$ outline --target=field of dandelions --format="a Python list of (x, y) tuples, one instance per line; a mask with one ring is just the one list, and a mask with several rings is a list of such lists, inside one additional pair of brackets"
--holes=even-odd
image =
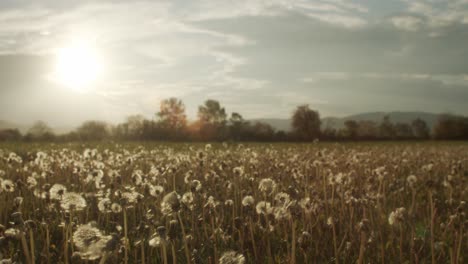
[(468, 263), (467, 205), (468, 191), (468, 144), (454, 143), (271, 144), (153, 144), (108, 143), (104, 144), (44, 144), (0, 145), (0, 263), (217, 263), (221, 264), (260, 263)]

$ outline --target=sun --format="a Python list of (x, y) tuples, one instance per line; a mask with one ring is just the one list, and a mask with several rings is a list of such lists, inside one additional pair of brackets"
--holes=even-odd
[(102, 73), (103, 69), (101, 58), (95, 48), (91, 45), (81, 42), (75, 42), (73, 44), (58, 50), (56, 54), (55, 73), (55, 80), (69, 88), (81, 91), (88, 90), (95, 83)]

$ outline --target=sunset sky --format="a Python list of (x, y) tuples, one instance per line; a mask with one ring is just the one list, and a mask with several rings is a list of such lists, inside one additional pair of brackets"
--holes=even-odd
[(295, 106), (306, 103), (325, 116), (341, 116), (370, 111), (413, 111), (446, 112), (468, 115), (468, 0), (428, 0), (424, 1), (370, 0), (356, 1), (334, 0), (311, 1), (301, 0), (291, 1), (281, 0), (127, 1), (1, 0), (0, 5), (0, 120), (24, 123), (43, 120), (54, 126), (71, 126), (90, 119), (121, 122), (130, 114), (142, 114), (149, 119), (157, 111), (161, 98), (178, 97), (186, 104), (189, 117), (194, 119), (197, 107), (209, 98), (219, 100), (228, 111), (240, 112), (246, 118), (274, 117), (285, 118), (290, 116)]

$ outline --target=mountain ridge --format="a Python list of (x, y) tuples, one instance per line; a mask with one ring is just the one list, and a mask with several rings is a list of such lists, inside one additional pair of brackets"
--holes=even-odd
[[(419, 111), (393, 111), (389, 112), (377, 111), (375, 112), (367, 112), (355, 114), (343, 117), (325, 117), (321, 119), (322, 123), (322, 128), (329, 128), (340, 129), (345, 127), (345, 122), (349, 120), (362, 121), (372, 121), (378, 123), (380, 123), (384, 116), (388, 115), (392, 123), (409, 123), (418, 118), (424, 120), (431, 129), (436, 122), (438, 118), (442, 113), (434, 113)], [(291, 120), (286, 118), (258, 118), (254, 119), (250, 119), (251, 122), (264, 122), (270, 125), (277, 130), (290, 131), (291, 129)]]

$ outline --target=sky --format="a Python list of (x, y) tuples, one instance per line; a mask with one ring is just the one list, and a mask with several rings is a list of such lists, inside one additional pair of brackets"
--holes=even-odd
[[(183, 100), (190, 118), (195, 118), (197, 107), (207, 99), (217, 99), (229, 112), (239, 112), (246, 118), (288, 118), (297, 105), (308, 104), (323, 116), (341, 116), (370, 111), (412, 111), (445, 112), (468, 115), (468, 0), (364, 0), (360, 1), (332, 0), (309, 1), (305, 0), (205, 0), (131, 1), (1, 0), (0, 5), (0, 119), (21, 123), (43, 120), (54, 126), (74, 126), (86, 120), (124, 121), (127, 116), (139, 113), (151, 119), (158, 110), (160, 100), (174, 96)], [(51, 78), (56, 70), (59, 51), (77, 42), (83, 42), (92, 46), (103, 70), (85, 88), (73, 89)]]

